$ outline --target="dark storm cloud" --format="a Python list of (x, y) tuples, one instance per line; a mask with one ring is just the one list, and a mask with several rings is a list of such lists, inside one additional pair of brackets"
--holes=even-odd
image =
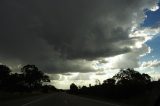
[(80, 60), (86, 59), (91, 60), (102, 57), (112, 56), (125, 53), (131, 51), (129, 47), (132, 44), (133, 40), (128, 37), (129, 30), (132, 26), (132, 21), (136, 18), (135, 13), (150, 5), (153, 1), (149, 0), (85, 0), (24, 0), (2, 0), (0, 4), (0, 11), (1, 15), (0, 20), (0, 55), (2, 63), (10, 64), (10, 65), (15, 63), (9, 63), (12, 61), (16, 61), (20, 64), (25, 64), (27, 63), (39, 65), (42, 69), (50, 71), (59, 72), (79, 72), (77, 71), (85, 72), (94, 71), (94, 69), (86, 66), (82, 66), (87, 63), (85, 63), (78, 65), (77, 59)]

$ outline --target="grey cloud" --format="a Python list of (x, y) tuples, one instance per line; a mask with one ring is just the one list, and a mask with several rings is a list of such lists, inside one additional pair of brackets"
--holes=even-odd
[(90, 79), (89, 76), (90, 78), (90, 73), (84, 73), (86, 74), (82, 73), (79, 73), (78, 75), (68, 78), (70, 80), (90, 80)]
[(59, 59), (48, 62), (48, 64), (46, 61), (46, 64), (42, 64), (43, 62), (39, 65), (40, 68), (46, 72), (50, 73), (54, 72), (55, 73), (61, 73), (65, 74), (67, 72), (80, 72), (85, 73), (90, 72), (94, 72), (96, 71), (92, 66), (91, 62), (82, 60), (68, 60), (59, 58)]
[(64, 73), (61, 75), (70, 76), (74, 74), (68, 73)]
[(60, 78), (61, 78), (59, 74), (48, 74), (48, 76), (49, 76), (51, 80), (60, 80)]
[(106, 75), (106, 73), (104, 72), (97, 72), (96, 75)]
[[(78, 61), (98, 59), (96, 58), (105, 57), (131, 52), (132, 50), (126, 45), (131, 45), (135, 42), (129, 37), (129, 31), (132, 26), (133, 20), (137, 22), (141, 20), (144, 16), (143, 9), (151, 6), (156, 2), (153, 0), (88, 0), (29, 0), (25, 1), (17, 0), (3, 0), (0, 6), (0, 11), (1, 15), (0, 20), (1, 25), (0, 26), (0, 55), (3, 59), (0, 60), (2, 63), (6, 63), (11, 62), (10, 65), (16, 64), (10, 61), (17, 61), (17, 64), (35, 64), (47, 72), (51, 73), (66, 72), (86, 72), (95, 71), (90, 65), (88, 66), (84, 65), (88, 62), (82, 63)], [(139, 17), (139, 14), (142, 14), (142, 17)]]
[(141, 67), (145, 68), (152, 67), (159, 67), (160, 65), (160, 61), (156, 60), (151, 60), (153, 61), (142, 62)]

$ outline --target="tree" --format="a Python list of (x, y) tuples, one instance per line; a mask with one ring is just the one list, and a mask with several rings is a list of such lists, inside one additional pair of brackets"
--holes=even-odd
[(103, 81), (103, 85), (115, 85), (116, 80), (112, 78), (110, 78), (108, 79)]
[(143, 79), (145, 82), (146, 83), (150, 83), (151, 81), (151, 76), (150, 76), (147, 74), (143, 73), (142, 75)]
[(10, 78), (10, 72), (11, 72), (10, 68), (5, 65), (0, 65), (0, 88), (3, 88), (8, 86), (9, 76)]
[(95, 82), (96, 85), (101, 85), (101, 84), (100, 80), (96, 79)]
[(151, 81), (151, 77), (147, 74), (142, 74), (137, 71), (136, 71), (133, 69), (127, 68), (129, 69), (123, 69), (119, 71), (121, 72), (118, 72), (114, 77), (113, 75), (113, 79), (114, 79), (118, 82), (116, 83), (121, 83), (123, 81), (133, 81), (146, 83)]
[(136, 71), (133, 69), (122, 69), (124, 70), (120, 70), (120, 72), (119, 72), (114, 76), (112, 77), (117, 81), (116, 86), (117, 84), (119, 94), (123, 96), (127, 96), (126, 97), (130, 95), (135, 95), (140, 93), (144, 93), (147, 89), (148, 91), (148, 84), (150, 83), (151, 79), (150, 79), (151, 77), (147, 74), (142, 74), (137, 71)]
[(70, 86), (70, 92), (73, 93), (77, 93), (78, 92), (78, 88), (73, 82)]
[(42, 86), (43, 83), (46, 82), (50, 82), (50, 81), (49, 77), (42, 72), (40, 71), (39, 70), (35, 65), (28, 65), (24, 66), (21, 70), (22, 71), (24, 75), (25, 83), (29, 88), (34, 88)]
[(9, 83), (8, 81), (9, 86), (8, 91), (12, 92), (19, 91), (20, 92), (25, 91), (25, 88), (24, 83), (25, 85), (24, 79), (24, 75), (23, 74), (13, 73), (12, 73), (9, 78)]

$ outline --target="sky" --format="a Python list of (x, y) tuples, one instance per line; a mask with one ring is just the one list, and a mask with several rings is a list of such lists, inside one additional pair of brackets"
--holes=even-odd
[(8, 65), (14, 72), (18, 72), (25, 64), (35, 64), (42, 71), (46, 73), (50, 76), (52, 84), (59, 88), (67, 89), (72, 82), (73, 82), (80, 86), (84, 85), (95, 84), (96, 80), (102, 81), (113, 76), (116, 73), (122, 68), (135, 68), (137, 71), (150, 74), (154, 80), (160, 77), (160, 48), (159, 44), (160, 40), (160, 11), (159, 7), (160, 5), (158, 0), (44, 0), (29, 0), (25, 1), (19, 0), (0, 0), (0, 11), (1, 15), (0, 20), (0, 63)]

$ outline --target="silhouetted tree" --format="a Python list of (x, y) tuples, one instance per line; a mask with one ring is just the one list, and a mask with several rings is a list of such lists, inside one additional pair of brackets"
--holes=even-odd
[(148, 85), (151, 81), (151, 77), (147, 74), (142, 74), (137, 71), (136, 71), (133, 69), (129, 69), (131, 68), (127, 69), (120, 70), (120, 72), (119, 72), (114, 76), (112, 77), (117, 81), (116, 85), (117, 83), (118, 90), (117, 90), (119, 94), (120, 95), (126, 97), (130, 95), (136, 95), (140, 93), (145, 93), (146, 90), (148, 90)]
[(6, 89), (6, 87), (8, 87), (9, 80), (10, 72), (11, 72), (10, 68), (5, 65), (0, 65), (0, 89)]
[(23, 74), (13, 73), (12, 73), (9, 78), (9, 83), (8, 81), (9, 86), (8, 91), (13, 92), (24, 92), (26, 89), (24, 85), (25, 85), (24, 76)]
[(81, 86), (83, 87), (80, 89), (85, 90), (88, 88), (86, 86)]
[(50, 81), (49, 77), (42, 72), (38, 70), (38, 68), (34, 65), (27, 65), (25, 66), (21, 69), (24, 75), (25, 82), (26, 86), (28, 86), (30, 88), (37, 88), (41, 87), (43, 82), (50, 82)]
[(147, 74), (143, 73), (142, 76), (144, 82), (145, 80), (145, 83), (150, 83), (151, 81), (151, 77)]
[(70, 86), (70, 92), (73, 93), (77, 93), (78, 92), (78, 88), (73, 82)]
[(129, 69), (124, 70), (126, 69), (119, 70), (121, 71), (119, 72), (114, 76), (113, 77), (117, 82), (118, 83), (120, 84), (121, 83), (124, 81), (128, 81), (126, 80), (131, 81), (133, 81), (147, 83), (151, 81), (151, 77), (147, 74), (142, 74), (137, 71), (136, 71), (133, 69), (127, 68)]
[(107, 85), (112, 86), (110, 85), (115, 85), (116, 80), (112, 78), (110, 78), (108, 79), (103, 81), (103, 85)]
[(96, 85), (101, 85), (101, 84), (100, 80), (96, 79), (95, 81)]
[[(81, 94), (97, 96), (105, 97), (114, 99), (123, 98), (127, 98), (132, 96), (133, 97), (137, 95), (146, 93), (146, 90), (148, 93), (148, 86), (152, 86), (156, 84), (151, 85), (151, 77), (147, 74), (142, 74), (137, 71), (133, 70), (135, 69), (128, 69), (123, 69), (119, 71), (116, 75), (111, 78), (107, 79), (103, 81), (102, 85), (101, 85), (99, 80), (96, 80), (96, 84), (88, 87), (84, 86), (80, 89), (77, 91)], [(73, 85), (74, 87), (74, 84)]]
[(46, 91), (51, 90), (49, 91), (53, 91), (57, 88), (53, 87), (55, 86), (49, 85), (48, 86), (48, 82), (50, 82), (49, 76), (40, 71), (39, 70), (35, 65), (28, 65), (24, 66), (21, 70), (22, 73), (11, 73), (11, 72), (10, 68), (5, 65), (0, 65), (0, 89), (1, 91), (12, 92), (23, 92), (37, 90)]
[(57, 91), (57, 89), (52, 85), (46, 85), (42, 86), (42, 92), (47, 93), (50, 91)]

